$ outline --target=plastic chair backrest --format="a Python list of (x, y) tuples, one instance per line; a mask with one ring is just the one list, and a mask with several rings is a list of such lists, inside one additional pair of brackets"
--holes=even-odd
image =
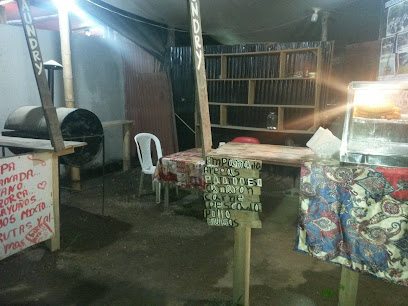
[(152, 157), (151, 152), (151, 141), (153, 140), (155, 143), (157, 154), (159, 160), (162, 156), (162, 150), (160, 141), (155, 135), (148, 133), (138, 133), (134, 138), (136, 144), (138, 156), (141, 166), (143, 170), (147, 170), (153, 167)]

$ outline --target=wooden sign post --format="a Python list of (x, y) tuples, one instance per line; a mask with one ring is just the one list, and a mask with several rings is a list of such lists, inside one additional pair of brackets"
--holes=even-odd
[(234, 227), (234, 250), (233, 273), (233, 303), (239, 305), (249, 305), (249, 285), (251, 230), (253, 228), (261, 228), (261, 222), (259, 219), (259, 214), (262, 210), (262, 205), (260, 199), (262, 181), (259, 177), (259, 172), (262, 167), (262, 162), (254, 160), (244, 160), (233, 158), (207, 156), (204, 171), (206, 185), (205, 190), (204, 197), (206, 208), (204, 211), (204, 217), (207, 218), (207, 224), (211, 226), (219, 226)]
[(36, 30), (33, 23), (33, 19), (28, 1), (29, 0), (17, 0), (19, 10), (25, 35), (37, 84), (39, 91), (41, 101), (45, 119), (47, 124), (49, 136), (55, 151), (60, 151), (64, 150), (64, 144), (62, 135), (55, 108), (53, 105), (45, 74), (43, 61), (37, 35)]
[(194, 67), (196, 86), (196, 93), (198, 96), (198, 114), (200, 126), (202, 150), (204, 158), (211, 150), (212, 146), (211, 122), (210, 121), (208, 99), (206, 75), (205, 70), (205, 64), (203, 43), (199, 0), (188, 0), (188, 4), (191, 24), (191, 38), (192, 52)]

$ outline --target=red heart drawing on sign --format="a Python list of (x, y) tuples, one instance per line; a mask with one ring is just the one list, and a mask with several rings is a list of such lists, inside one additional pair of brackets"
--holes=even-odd
[(45, 181), (42, 182), (37, 184), (38, 189), (40, 189), (44, 190), (47, 184), (47, 182)]

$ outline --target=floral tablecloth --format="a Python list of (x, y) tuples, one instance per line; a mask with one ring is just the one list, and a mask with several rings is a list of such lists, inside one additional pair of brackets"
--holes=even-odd
[(331, 165), (314, 162), (305, 162), (301, 167), (300, 204), (300, 219), (296, 249), (309, 254), (320, 259), (346, 266), (354, 270), (367, 272), (379, 278), (402, 285), (408, 286), (408, 168), (389, 168), (374, 166), (347, 166)]
[(199, 188), (204, 189), (203, 170), (204, 162), (201, 148), (195, 148), (176, 153), (162, 157), (157, 164), (154, 178), (166, 182), (170, 182), (179, 186), (189, 188)]

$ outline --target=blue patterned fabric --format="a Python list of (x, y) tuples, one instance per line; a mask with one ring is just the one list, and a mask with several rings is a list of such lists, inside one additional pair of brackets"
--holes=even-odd
[(408, 168), (392, 168), (361, 166), (343, 166), (326, 164), (314, 162), (305, 162), (301, 169), (300, 200), (300, 219), (296, 249), (323, 260), (347, 266), (353, 270), (367, 272), (379, 278), (402, 285), (408, 286)]

